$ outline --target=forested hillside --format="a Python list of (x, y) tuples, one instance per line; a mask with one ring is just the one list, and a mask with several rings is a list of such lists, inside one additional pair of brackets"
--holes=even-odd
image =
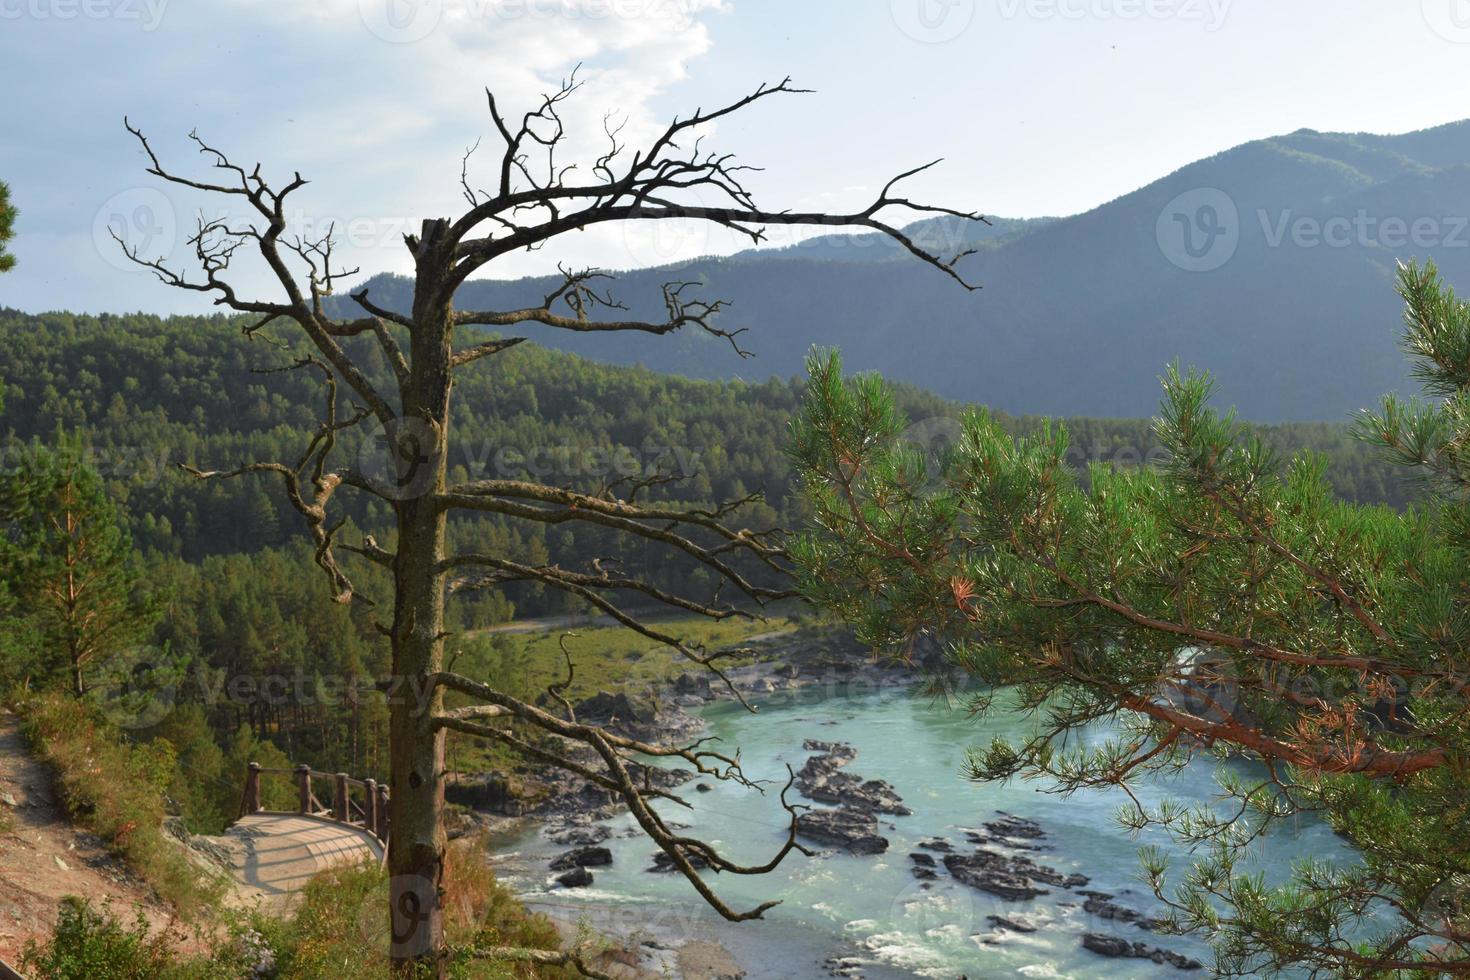
[[(981, 401), (1011, 412), (1098, 416), (1143, 416), (1154, 410), (1157, 375), (1174, 359), (1215, 372), (1225, 398), (1251, 420), (1341, 420), (1407, 380), (1403, 361), (1395, 346), (1399, 316), (1390, 288), (1398, 260), (1434, 258), (1450, 283), (1470, 287), (1470, 121), (1399, 136), (1299, 132), (1243, 145), (1191, 165), (1082, 215), (1026, 222), (996, 219), (994, 227), (940, 220), (916, 227), (919, 240), (945, 254), (976, 247), (960, 268), (984, 289), (973, 293), (937, 288), (933, 270), (902, 260), (881, 236), (823, 239), (807, 245), (621, 274), (614, 295), (641, 316), (659, 313), (660, 283), (673, 279), (706, 283), (708, 295), (733, 302), (722, 323), (752, 329), (741, 341), (757, 358), (744, 362), (720, 341), (693, 331), (668, 339), (531, 330), (532, 339), (609, 362), (635, 363), (702, 379), (796, 374), (810, 345), (839, 346), (853, 369), (873, 370), (958, 400)], [(552, 286), (544, 280), (473, 281), (459, 291), (464, 309), (506, 309), (537, 304)], [(368, 284), (377, 303), (402, 310), (408, 281), (385, 275)], [(1196, 263), (1167, 238), (1183, 220), (1204, 256)], [(356, 316), (355, 304), (343, 295), (335, 309)], [(985, 209), (984, 189), (977, 187), (973, 206)]]
[[(80, 433), (132, 521), (140, 548), (195, 561), (208, 555), (252, 552), (281, 544), (298, 529), (275, 488), (264, 480), (196, 481), (180, 471), (178, 463), (219, 468), (254, 459), (293, 459), (317, 423), (318, 385), (315, 376), (299, 371), (261, 373), (292, 363), (295, 352), (241, 337), (240, 322), (222, 318), (161, 318), (144, 315), (91, 317), (59, 313), (36, 316), (0, 309), (0, 378), (4, 385), (4, 435), (11, 443), (51, 439), (60, 431)], [(666, 473), (684, 477), (642, 491), (655, 499), (712, 502), (764, 489), (766, 500), (749, 519), (754, 523), (793, 523), (799, 516), (784, 452), (787, 422), (801, 396), (801, 380), (770, 379), (762, 383), (692, 381), (643, 369), (608, 366), (525, 343), (482, 364), (463, 381), (455, 424), (467, 448), (449, 464), (470, 477), (536, 475), (590, 489), (626, 478)], [(1327, 454), (1332, 484), (1345, 499), (1403, 505), (1409, 490), (1339, 425), (1313, 423), (1261, 427), (1266, 440), (1286, 453), (1305, 448)], [(1138, 463), (1156, 446), (1146, 420), (1068, 419), (1078, 462)], [(898, 386), (897, 398), (911, 421), (958, 416), (959, 407), (912, 386)], [(554, 531), (550, 540), (502, 542), (508, 548), (542, 547), (570, 558)], [(1002, 417), (1017, 434), (1033, 431), (1039, 419)], [(385, 509), (353, 515), (364, 527), (381, 527)]]
[[(171, 792), (198, 826), (217, 825), (236, 802), (235, 772), (246, 756), (266, 761), (308, 758), (322, 768), (380, 773), (386, 714), (370, 683), (387, 670), (388, 646), (363, 608), (334, 604), (295, 516), (274, 481), (250, 478), (201, 482), (182, 472), (179, 463), (222, 468), (252, 459), (295, 459), (317, 423), (318, 382), (302, 371), (258, 373), (291, 363), (297, 351), (242, 337), (240, 320), (0, 313), (0, 368), (7, 467), (25, 466), (31, 440), (54, 444), (64, 432), (78, 439), (122, 510), (142, 557), (142, 580), (166, 605), (148, 645), (167, 673), (171, 712), (125, 719), (177, 747), (182, 776)], [(455, 420), (465, 455), (450, 461), (458, 480), (470, 476), (532, 476), (591, 489), (629, 477), (684, 476), (641, 491), (651, 498), (706, 503), (765, 489), (767, 500), (749, 506), (744, 519), (754, 526), (797, 526), (805, 515), (785, 452), (788, 422), (803, 393), (800, 380), (703, 382), (603, 364), (524, 343), (463, 374)], [(461, 519), (450, 528), (458, 544), (532, 562), (555, 561), (576, 569), (610, 553), (653, 581), (690, 594), (710, 584), (701, 565), (650, 559), (611, 544), (605, 529), (580, 524), (576, 532), (538, 524), (511, 529), (498, 518)], [(1347, 499), (1405, 504), (1411, 491), (1340, 425), (1306, 424), (1263, 428), (1264, 438), (1285, 454), (1305, 447), (1327, 454), (1332, 485)], [(1157, 456), (1156, 442), (1144, 420), (1070, 419), (1076, 461), (1136, 465)], [(517, 583), (495, 592), (469, 592), (452, 605), (452, 625), (458, 630), (571, 609), (565, 594)], [(916, 426), (916, 444), (937, 452), (951, 419), (959, 408), (917, 388), (899, 386), (895, 397)], [(386, 505), (352, 514), (356, 524), (389, 540)], [(488, 639), (461, 644), (468, 661), (489, 664), (504, 654)], [(217, 690), (224, 678), (272, 682), (277, 689)], [(1034, 432), (1039, 419), (1001, 417), (1014, 433)], [(36, 667), (16, 655), (5, 663), (12, 678)], [(357, 573), (369, 585), (380, 571), (370, 565)], [(333, 678), (333, 694), (321, 694), (319, 679)]]

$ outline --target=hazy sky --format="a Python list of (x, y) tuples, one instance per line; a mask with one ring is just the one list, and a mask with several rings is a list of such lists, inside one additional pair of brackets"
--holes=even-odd
[[(712, 143), (768, 170), (752, 180), (767, 208), (858, 207), (893, 173), (942, 155), (947, 162), (915, 183), (913, 195), (1007, 217), (1084, 211), (1193, 161), (1244, 141), (1299, 129), (1405, 132), (1470, 116), (1470, 0), (382, 0), (0, 0), (0, 171), (21, 210), (14, 272), (0, 277), (0, 304), (30, 309), (182, 311), (201, 305), (122, 263), (106, 228), (120, 228), (151, 252), (187, 258), (182, 242), (203, 200), (154, 182), (121, 122), (127, 113), (173, 167), (205, 172), (185, 138), (190, 129), (277, 179), (299, 170), (313, 183), (293, 199), (308, 230), (335, 219), (363, 273), (409, 268), (399, 235), (423, 218), (455, 212), (461, 152), (482, 135), (487, 166), (494, 148), (482, 89), (492, 85), (511, 106), (522, 106), (581, 61), (587, 82), (568, 118), (595, 148), (605, 111), (625, 117), (632, 142), (678, 112), (719, 103), (786, 75), (817, 94), (771, 100), (712, 132)], [(740, 246), (698, 229), (665, 229), (654, 239), (646, 227), (579, 236), (568, 253), (514, 256), (493, 270), (499, 276), (545, 271), (556, 259), (626, 268)]]

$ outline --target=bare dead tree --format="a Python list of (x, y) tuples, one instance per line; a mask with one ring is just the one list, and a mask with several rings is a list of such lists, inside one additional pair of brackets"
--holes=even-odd
[[(710, 906), (731, 921), (759, 918), (774, 902), (739, 911), (722, 902), (694, 866), (741, 875), (766, 873), (795, 849), (798, 807), (781, 801), (791, 819), (786, 839), (769, 862), (738, 865), (704, 842), (677, 833), (650, 804), (674, 794), (650, 787), (631, 758), (638, 754), (680, 762), (706, 775), (750, 785), (737, 759), (700, 742), (682, 746), (643, 743), (577, 720), (567, 704), (564, 717), (509, 696), (488, 682), (445, 669), (445, 605), (449, 582), (492, 585), (521, 580), (564, 591), (722, 678), (721, 655), (627, 611), (624, 596), (714, 618), (756, 615), (765, 604), (788, 596), (786, 555), (779, 537), (729, 523), (746, 499), (711, 509), (639, 502), (615, 487), (589, 492), (508, 479), (448, 484), (450, 400), (455, 373), (511, 348), (525, 338), (476, 336), (466, 328), (536, 325), (571, 331), (630, 331), (661, 335), (688, 328), (726, 340), (743, 356), (738, 331), (723, 324), (724, 303), (697, 298), (691, 283), (673, 282), (663, 288), (664, 320), (629, 320), (606, 290), (606, 272), (563, 269), (561, 282), (538, 306), (511, 310), (456, 310), (456, 289), (497, 259), (603, 223), (678, 219), (710, 222), (760, 243), (771, 224), (878, 231), (966, 289), (955, 263), (918, 245), (890, 216), (901, 213), (983, 221), (978, 215), (917, 203), (894, 193), (896, 184), (933, 164), (898, 175), (863, 210), (842, 214), (764, 210), (742, 183), (745, 166), (703, 148), (702, 127), (774, 95), (798, 92), (788, 81), (762, 87), (726, 106), (675, 120), (646, 147), (630, 153), (613, 126), (585, 182), (556, 156), (566, 140), (560, 107), (580, 87), (574, 76), (514, 121), (487, 91), (489, 115), (504, 146), (488, 190), (472, 186), (467, 152), (460, 177), (467, 208), (457, 219), (424, 219), (419, 234), (404, 237), (415, 266), (412, 308), (406, 315), (377, 305), (364, 290), (352, 295), (364, 315), (347, 321), (330, 316), (323, 300), (355, 272), (334, 262), (332, 233), (313, 239), (288, 235), (286, 199), (306, 184), (299, 172), (277, 190), (256, 165), (248, 170), (195, 134), (190, 134), (210, 173), (197, 179), (166, 169), (143, 133), (125, 120), (158, 178), (240, 204), (247, 218), (202, 219), (190, 241), (198, 271), (190, 274), (129, 249), (128, 255), (170, 286), (211, 295), (217, 305), (250, 316), (249, 335), (280, 322), (302, 331), (316, 352), (299, 366), (319, 371), (325, 379), (325, 413), (302, 455), (293, 462), (249, 462), (228, 470), (190, 470), (201, 479), (274, 473), (311, 534), (317, 560), (339, 601), (375, 601), (358, 590), (337, 553), (381, 566), (392, 575), (390, 636), (395, 693), (390, 698), (392, 955), (399, 970), (446, 960), (440, 906), (445, 834), (441, 824), (447, 731), (495, 740), (537, 761), (571, 771), (616, 795)], [(446, 553), (446, 517), (459, 510), (545, 524), (593, 524), (667, 549), (713, 571), (737, 598), (691, 598), (609, 570), (616, 562), (596, 561), (589, 570), (526, 564), (506, 555)], [(369, 537), (339, 542), (344, 523), (336, 497), (343, 490), (374, 495), (391, 505), (397, 531), (390, 550)], [(332, 459), (342, 430), (366, 424), (382, 428), (392, 463), (388, 479)], [(280, 287), (273, 299), (245, 299), (226, 278), (240, 248), (259, 253)], [(381, 389), (344, 341), (371, 337), (394, 383)], [(545, 959), (542, 953), (495, 950), (478, 952), (522, 961)], [(470, 707), (445, 709), (449, 690), (474, 700)], [(343, 418), (337, 406), (339, 384), (355, 407)]]

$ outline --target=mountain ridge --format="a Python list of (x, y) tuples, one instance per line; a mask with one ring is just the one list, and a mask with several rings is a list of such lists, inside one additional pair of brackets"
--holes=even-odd
[[(1470, 120), (1403, 134), (1327, 133), (1304, 129), (1227, 148), (1082, 213), (1061, 218), (997, 219), (990, 226), (933, 219), (910, 227), (947, 251), (977, 247), (961, 268), (984, 289), (968, 294), (888, 243), (831, 236), (782, 249), (757, 249), (619, 273), (613, 290), (636, 317), (659, 317), (661, 282), (673, 278), (703, 283), (707, 295), (731, 301), (723, 325), (752, 328), (741, 339), (758, 357), (744, 362), (724, 343), (696, 332), (660, 337), (530, 330), (534, 340), (600, 360), (636, 364), (697, 378), (791, 376), (811, 345), (840, 347), (852, 369), (875, 370), (950, 397), (1026, 414), (1138, 417), (1153, 411), (1160, 371), (1172, 360), (1213, 371), (1221, 382), (1221, 398), (1253, 421), (1337, 420), (1408, 384), (1408, 369), (1397, 347), (1399, 312), (1391, 281), (1398, 260), (1434, 258), (1451, 284), (1470, 285)], [(471, 280), (455, 300), (463, 308), (510, 308), (541, 303), (552, 278)], [(406, 310), (410, 282), (402, 277), (378, 276), (366, 282), (378, 304)], [(355, 309), (349, 298), (335, 297), (340, 313)]]

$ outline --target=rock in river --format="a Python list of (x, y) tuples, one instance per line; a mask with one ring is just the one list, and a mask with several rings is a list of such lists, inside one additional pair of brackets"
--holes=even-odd
[[(647, 870), (653, 872), (670, 873), (679, 871), (672, 858), (666, 851), (658, 850), (652, 857), (652, 864)], [(692, 867), (696, 869), (703, 869), (708, 867), (708, 862), (702, 855), (696, 852), (685, 850), (684, 855)]]
[(1027, 876), (1012, 869), (1007, 861), (998, 855), (982, 851), (973, 855), (951, 854), (945, 855), (942, 862), (954, 878), (962, 883), (1010, 901), (1028, 900), (1049, 892), (1032, 886)]
[(890, 842), (878, 833), (877, 820), (872, 812), (846, 807), (803, 812), (798, 819), (798, 836), (820, 843), (843, 847), (853, 854), (868, 855), (884, 853)]
[(607, 847), (599, 846), (585, 846), (572, 849), (560, 855), (551, 862), (550, 869), (557, 871), (565, 871), (580, 867), (591, 867), (611, 865), (612, 861), (612, 853)]
[(1086, 933), (1082, 938), (1082, 947), (1106, 957), (1147, 959), (1160, 964), (1168, 964), (1182, 970), (1198, 970), (1203, 968), (1203, 964), (1198, 961), (1181, 954), (1148, 945), (1140, 942), (1131, 942), (1120, 937), (1096, 933)]
[(590, 886), (593, 882), (593, 874), (587, 868), (578, 866), (557, 877), (555, 881), (563, 887), (570, 888)]
[(840, 743), (824, 743), (808, 739), (806, 747), (820, 746), (824, 749), (842, 749), (846, 751), (827, 751), (809, 758), (795, 776), (795, 786), (806, 798), (843, 807), (899, 815), (908, 815), (912, 813), (891, 785), (884, 780), (868, 780), (842, 769), (856, 754), (851, 748)]

